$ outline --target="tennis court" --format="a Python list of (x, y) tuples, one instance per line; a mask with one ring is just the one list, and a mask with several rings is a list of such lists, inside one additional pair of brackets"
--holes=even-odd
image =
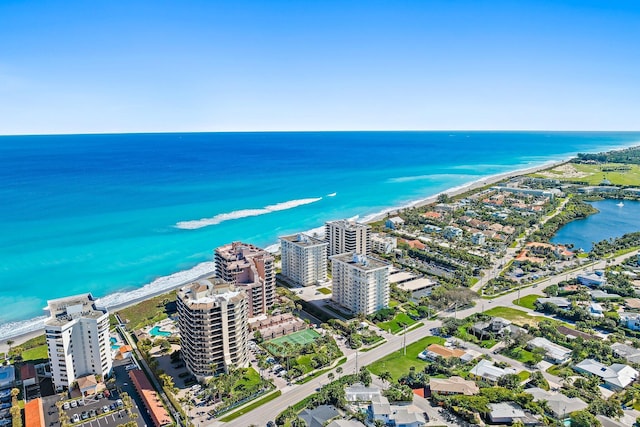
[(320, 335), (318, 332), (312, 329), (306, 329), (294, 333), (270, 340), (264, 345), (271, 350), (272, 345), (282, 346), (286, 341), (292, 345), (297, 346), (301, 346), (312, 342), (316, 340)]

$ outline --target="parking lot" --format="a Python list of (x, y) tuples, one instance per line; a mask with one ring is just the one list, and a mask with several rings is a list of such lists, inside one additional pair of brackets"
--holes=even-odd
[[(82, 403), (73, 408), (70, 404), (68, 409), (63, 409), (70, 418), (71, 425), (79, 427), (112, 427), (132, 421), (136, 422), (138, 426), (144, 427), (153, 425), (151, 420), (133, 386), (130, 382), (125, 367), (128, 362), (118, 361), (113, 364), (116, 377), (116, 389), (106, 395), (98, 398), (92, 397), (86, 397)], [(58, 413), (56, 402), (63, 400), (60, 395), (43, 397), (45, 425), (49, 427), (59, 426)], [(123, 408), (118, 408), (117, 403), (120, 391), (128, 393), (132, 399), (133, 405), (132, 411), (137, 414), (137, 418), (131, 419)], [(87, 412), (86, 420), (82, 419), (82, 412)], [(74, 423), (74, 415), (78, 415), (79, 421)], [(94, 417), (92, 411), (96, 411)], [(105, 414), (105, 405), (107, 410)]]

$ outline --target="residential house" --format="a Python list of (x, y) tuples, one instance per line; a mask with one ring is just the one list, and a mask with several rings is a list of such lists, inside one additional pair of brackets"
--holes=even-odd
[(528, 342), (527, 345), (530, 349), (537, 348), (542, 348), (545, 352), (546, 359), (551, 362), (556, 364), (560, 364), (564, 363), (570, 359), (572, 351), (569, 349), (560, 345), (554, 343), (550, 341), (545, 338), (540, 337), (536, 337)]
[(389, 218), (385, 222), (385, 227), (389, 229), (394, 230), (401, 228), (404, 226), (405, 222), (401, 217), (397, 216)]
[(522, 330), (523, 329), (514, 325), (508, 320), (499, 317), (495, 317), (488, 321), (480, 321), (472, 325), (471, 332), (482, 339), (496, 336), (501, 337), (508, 333), (514, 333)]
[(455, 358), (459, 358), (466, 354), (464, 350), (453, 348), (443, 346), (439, 344), (431, 344), (422, 352), (417, 356), (423, 360), (434, 360), (440, 357), (446, 359)]
[(610, 346), (613, 351), (613, 354), (618, 357), (624, 358), (627, 362), (632, 363), (640, 363), (640, 349), (633, 347), (623, 343), (615, 343)]
[(388, 399), (382, 395), (378, 397), (374, 397), (369, 407), (369, 412), (371, 417), (374, 421), (379, 420), (383, 422), (387, 425), (392, 425), (398, 427), (422, 427), (427, 421), (421, 413), (412, 411), (408, 406), (390, 405)]
[(442, 231), (442, 227), (437, 226), (429, 224), (428, 224), (423, 227), (423, 231), (429, 233), (438, 233)]
[(471, 241), (474, 245), (484, 245), (486, 242), (486, 236), (481, 232), (476, 232), (472, 234)]
[(589, 375), (594, 375), (600, 377), (604, 382), (606, 387), (614, 391), (618, 391), (622, 390), (636, 380), (636, 379), (640, 373), (630, 366), (623, 364), (614, 364), (607, 366), (593, 359), (586, 359), (575, 365), (574, 369), (578, 372)]
[(532, 395), (535, 402), (547, 401), (547, 406), (554, 417), (561, 420), (565, 419), (572, 413), (586, 409), (589, 405), (581, 399), (576, 397), (570, 398), (561, 393), (547, 391), (537, 387), (534, 388), (525, 389), (524, 392)]
[(306, 409), (299, 413), (299, 417), (305, 422), (307, 427), (321, 427), (325, 426), (328, 422), (334, 418), (342, 416), (342, 413), (335, 407), (331, 405), (321, 405), (312, 409)]
[(634, 331), (640, 331), (640, 314), (636, 313), (622, 313), (620, 316), (620, 323), (624, 326)]
[(603, 274), (592, 273), (590, 274), (581, 274), (577, 276), (577, 279), (580, 284), (587, 286), (603, 286), (607, 281)]
[(547, 298), (537, 298), (536, 303), (541, 305), (546, 304), (552, 304), (564, 310), (570, 309), (572, 304), (567, 298), (561, 297), (551, 297)]
[(603, 415), (598, 415), (595, 417), (602, 427), (628, 427), (633, 424), (628, 423), (630, 422), (619, 421)]
[(471, 378), (486, 381), (492, 384), (496, 384), (501, 377), (508, 374), (516, 374), (517, 370), (513, 368), (500, 368), (495, 366), (491, 360), (482, 359), (471, 369), (469, 373)]
[(583, 332), (572, 329), (565, 326), (559, 326), (555, 329), (562, 335), (569, 339), (574, 339), (579, 337), (585, 340), (600, 340), (600, 337)]
[(640, 299), (636, 298), (626, 298), (624, 302), (625, 308), (628, 310), (640, 310)]
[(604, 309), (601, 304), (597, 303), (591, 303), (589, 306), (589, 313), (594, 317), (603, 317), (604, 315)]
[(623, 298), (619, 295), (614, 293), (608, 293), (604, 291), (600, 290), (594, 290), (589, 292), (590, 295), (593, 300), (605, 300), (618, 299)]
[(538, 420), (529, 414), (528, 414), (517, 404), (513, 402), (503, 402), (497, 403), (489, 404), (489, 419), (491, 423), (498, 424), (512, 424), (517, 421), (521, 422), (525, 425), (535, 425), (540, 424)]
[(381, 392), (379, 388), (375, 387), (367, 387), (360, 383), (356, 383), (351, 386), (345, 388), (345, 397), (348, 402), (371, 402), (376, 396), (376, 398), (381, 396)]
[(463, 233), (463, 230), (459, 228), (451, 226), (445, 226), (443, 232), (443, 236), (446, 238), (451, 240), (454, 239), (461, 237)]
[(353, 419), (349, 420), (338, 419), (329, 423), (326, 427), (365, 427), (365, 425), (358, 421)]
[(458, 376), (453, 376), (447, 379), (430, 378), (429, 389), (432, 394), (436, 393), (444, 395), (452, 395), (456, 394), (469, 395), (474, 395), (479, 393), (479, 388), (474, 381), (466, 380)]

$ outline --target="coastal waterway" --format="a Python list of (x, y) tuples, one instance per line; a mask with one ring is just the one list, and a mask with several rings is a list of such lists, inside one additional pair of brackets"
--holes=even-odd
[(640, 201), (608, 199), (591, 203), (599, 212), (584, 219), (572, 221), (561, 228), (551, 241), (552, 243), (567, 244), (573, 244), (575, 249), (580, 248), (587, 252), (591, 250), (594, 243), (605, 239), (616, 238), (628, 233), (640, 231)]

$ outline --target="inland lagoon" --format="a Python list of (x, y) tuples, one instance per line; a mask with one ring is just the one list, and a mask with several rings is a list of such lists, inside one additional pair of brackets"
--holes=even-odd
[(612, 199), (590, 202), (599, 212), (584, 219), (574, 221), (563, 226), (553, 238), (551, 243), (573, 244), (575, 249), (580, 248), (587, 252), (591, 250), (594, 243), (605, 239), (616, 238), (628, 233), (640, 231), (640, 201)]

